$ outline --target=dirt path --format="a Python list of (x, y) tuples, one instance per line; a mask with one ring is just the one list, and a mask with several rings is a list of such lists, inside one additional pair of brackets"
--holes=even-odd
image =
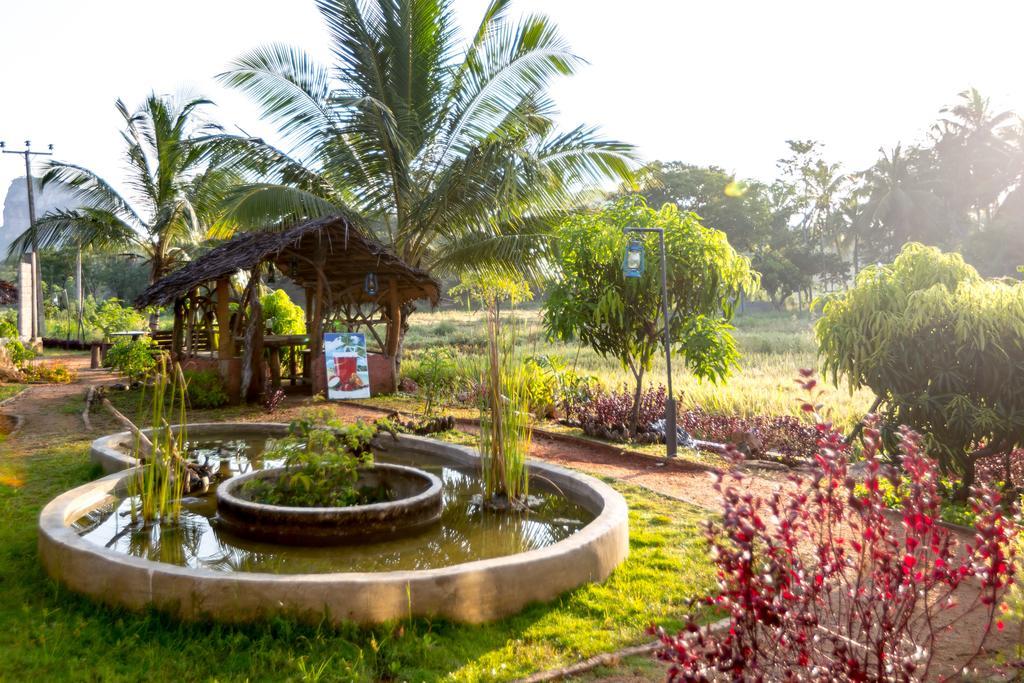
[[(76, 413), (70, 410), (69, 404), (74, 397), (84, 397), (90, 386), (114, 381), (115, 376), (105, 369), (89, 369), (89, 355), (69, 354), (65, 356), (47, 357), (44, 362), (57, 361), (63, 362), (78, 373), (78, 380), (69, 384), (30, 385), (27, 389), (0, 408), (0, 414), (19, 415), (23, 420), (20, 430), (4, 443), (4, 448), (14, 450), (30, 450), (58, 442), (81, 439), (88, 436), (80, 414), (81, 405)], [(98, 436), (100, 426), (107, 426), (106, 421), (101, 421), (96, 430)]]

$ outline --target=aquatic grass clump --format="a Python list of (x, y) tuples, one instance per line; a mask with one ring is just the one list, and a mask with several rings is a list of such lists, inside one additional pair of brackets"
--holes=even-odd
[(485, 498), (495, 502), (503, 498), (510, 502), (525, 500), (528, 495), (529, 479), (526, 460), (532, 438), (532, 426), (529, 408), (528, 378), (522, 363), (511, 367), (498, 367), (497, 372), (489, 376), (485, 408), (481, 408), (480, 419), (481, 430), (480, 449)]
[[(187, 385), (179, 365), (169, 368), (166, 359), (161, 359), (152, 386), (152, 401), (149, 408), (150, 435), (148, 439), (136, 430), (133, 451), (134, 457), (143, 464), (139, 476), (130, 479), (128, 492), (132, 502), (130, 509), (133, 525), (140, 521), (144, 524), (174, 522), (179, 518), (182, 506), (180, 493), (189, 475), (183, 454), (187, 452)], [(144, 388), (140, 395), (140, 413), (144, 413), (146, 393)], [(176, 421), (179, 426), (177, 430), (172, 429), (171, 421)]]
[(531, 386), (532, 372), (516, 357), (516, 320), (507, 331), (503, 331), (500, 302), (504, 300), (513, 305), (532, 298), (532, 292), (522, 279), (511, 273), (493, 270), (466, 274), (459, 285), (451, 290), (452, 295), (464, 294), (481, 302), (485, 311), (487, 344), (485, 362), (480, 369), (480, 452), (485, 504), (495, 508), (520, 507), (526, 504), (529, 477), (526, 460), (532, 435), (530, 410), (532, 402)]

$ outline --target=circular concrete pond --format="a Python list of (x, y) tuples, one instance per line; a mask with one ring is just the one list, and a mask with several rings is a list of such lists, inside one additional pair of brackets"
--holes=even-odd
[(229, 479), (217, 488), (217, 517), (231, 532), (247, 538), (290, 545), (317, 545), (366, 541), (413, 534), (439, 521), (442, 513), (442, 481), (432, 474), (409, 466), (378, 463), (360, 471), (357, 488), (384, 489), (391, 493), (391, 500), (343, 507), (295, 507), (259, 503), (245, 497), (242, 488), (251, 480), (273, 480), (285, 472), (285, 468), (259, 470)]
[[(46, 572), (71, 589), (106, 603), (138, 609), (154, 607), (184, 618), (240, 622), (279, 614), (312, 621), (375, 623), (412, 616), (441, 617), (475, 624), (514, 614), (531, 603), (549, 601), (578, 586), (605, 579), (628, 555), (628, 509), (621, 495), (594, 478), (546, 463), (531, 461), (532, 489), (557, 501), (552, 518), (488, 518), (471, 529), (442, 527), (440, 535), (454, 533), (456, 538), (440, 545), (436, 536), (412, 536), (380, 546), (370, 546), (372, 559), (352, 548), (328, 551), (263, 545), (251, 548), (222, 532), (190, 537), (191, 526), (180, 531), (191, 544), (184, 550), (168, 541), (140, 551), (103, 527), (118, 523), (117, 504), (127, 496), (130, 480), (140, 472), (128, 452), (131, 439), (127, 432), (98, 439), (93, 445), (92, 458), (113, 474), (71, 490), (50, 502), (40, 514), (39, 549)], [(479, 471), (479, 460), (475, 450), (418, 436), (381, 437), (374, 450), (379, 461), (429, 462), (436, 472), (444, 472), (445, 484), (473, 485), (471, 479), (450, 478), (451, 473)], [(276, 437), (287, 433), (283, 424), (189, 424), (188, 440)], [(267, 564), (266, 556), (279, 552), (287, 561), (289, 552), (301, 552), (302, 563)], [(494, 542), (505, 527), (515, 527), (517, 542), (504, 545)], [(237, 561), (210, 563), (208, 546), (224, 551)], [(217, 530), (216, 511), (201, 519)], [(456, 512), (462, 513), (466, 498), (445, 498), (460, 501)], [(202, 506), (209, 503), (191, 500), (188, 505)], [(341, 557), (320, 552), (350, 553)]]

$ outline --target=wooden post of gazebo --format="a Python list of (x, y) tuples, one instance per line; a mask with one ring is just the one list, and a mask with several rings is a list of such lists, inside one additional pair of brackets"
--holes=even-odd
[(386, 341), (384, 351), (390, 360), (392, 368), (392, 391), (397, 391), (399, 374), (398, 361), (398, 352), (402, 322), (401, 315), (401, 305), (397, 281), (393, 278), (388, 280), (388, 300), (387, 305), (388, 321)]
[(233, 405), (241, 400), (241, 361), (235, 357), (235, 342), (230, 309), (231, 287), (229, 278), (223, 277), (216, 280), (216, 302), (217, 342), (216, 351), (218, 368), (230, 401)]
[(186, 305), (184, 299), (179, 297), (175, 299), (173, 307), (174, 315), (172, 332), (171, 351), (171, 357), (173, 361), (180, 361), (184, 352), (184, 323), (185, 309)]

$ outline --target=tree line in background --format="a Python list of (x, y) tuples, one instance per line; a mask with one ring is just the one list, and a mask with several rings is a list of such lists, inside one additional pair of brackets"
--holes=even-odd
[(614, 196), (639, 192), (655, 207), (668, 202), (701, 215), (705, 224), (725, 232), (733, 246), (752, 257), (754, 269), (761, 273), (762, 289), (778, 308), (795, 296), (803, 303), (810, 299), (813, 290), (842, 288), (867, 264), (892, 261), (906, 242), (917, 242), (960, 253), (985, 276), (1019, 276), (1018, 268), (1024, 263), (1024, 122), (1014, 111), (993, 111), (989, 100), (973, 89), (961, 93), (954, 105), (944, 108), (922, 144), (881, 149), (878, 162), (862, 172), (847, 173), (826, 158), (822, 144), (812, 140), (788, 140), (789, 155), (778, 162), (779, 175), (772, 183), (739, 178), (716, 166), (701, 167), (680, 162), (655, 162), (640, 170), (636, 183), (621, 187)]

